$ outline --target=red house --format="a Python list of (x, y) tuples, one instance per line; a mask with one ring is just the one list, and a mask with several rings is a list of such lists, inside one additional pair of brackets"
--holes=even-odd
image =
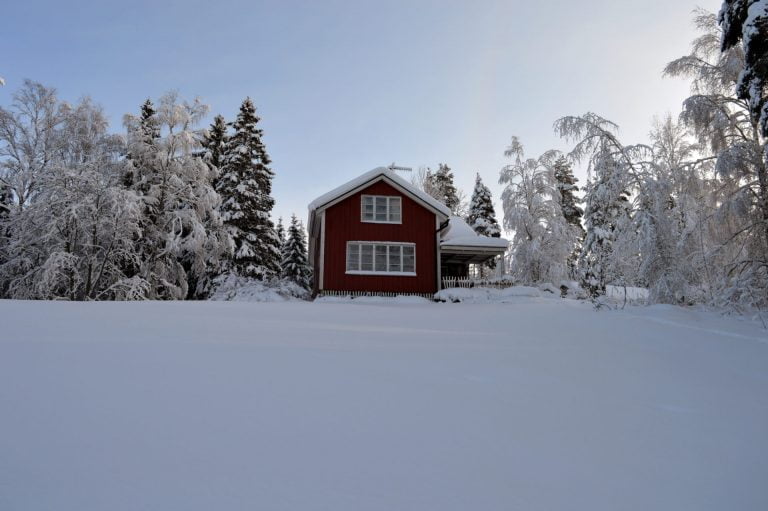
[(313, 294), (322, 294), (329, 291), (346, 292), (416, 294), (432, 294), (439, 290), (442, 278), (448, 276), (466, 276), (469, 263), (481, 263), (505, 252), (507, 240), (479, 236), (459, 217), (452, 216), (448, 208), (389, 169), (380, 166), (315, 199), (309, 206), (309, 259), (314, 271)]

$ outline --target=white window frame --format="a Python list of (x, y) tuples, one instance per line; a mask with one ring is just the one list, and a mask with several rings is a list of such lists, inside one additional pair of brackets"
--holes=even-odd
[[(416, 244), (407, 242), (394, 242), (348, 241), (346, 245), (345, 258), (345, 273), (351, 275), (370, 275), (393, 276), (416, 276)], [(413, 271), (388, 271), (390, 264), (390, 247), (394, 246), (399, 247), (400, 261), (400, 267), (403, 268), (403, 247), (413, 247)], [(357, 257), (357, 268), (362, 268), (362, 245), (372, 245), (372, 263), (374, 270), (349, 270), (349, 265), (350, 245), (358, 244)], [(386, 266), (387, 270), (376, 270), (376, 246), (387, 246), (387, 251)]]
[[(403, 201), (401, 196), (392, 196), (376, 195), (362, 194), (360, 203), (361, 213), (361, 222), (366, 223), (393, 224), (402, 224), (403, 210)], [(376, 200), (386, 200), (386, 212), (387, 220), (376, 220)], [(391, 214), (390, 205), (391, 199), (397, 199), (400, 204), (400, 219), (396, 221), (390, 220)], [(366, 198), (371, 198), (373, 202), (373, 219), (365, 219), (365, 211), (364, 207)]]

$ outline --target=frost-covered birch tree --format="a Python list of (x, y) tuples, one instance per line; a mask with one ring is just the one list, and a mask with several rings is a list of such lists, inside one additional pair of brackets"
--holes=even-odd
[(701, 221), (706, 217), (708, 184), (701, 176), (702, 165), (694, 163), (698, 150), (684, 126), (668, 115), (663, 120), (657, 121), (650, 135), (655, 163), (639, 185), (636, 211), (633, 220), (633, 226), (638, 240), (637, 245), (640, 261), (638, 280), (649, 287), (651, 301), (659, 303), (688, 303), (705, 299), (703, 293), (708, 283), (706, 278), (707, 272), (702, 251), (703, 235)]
[(548, 151), (538, 158), (525, 158), (524, 149), (517, 137), (512, 137), (511, 143), (504, 154), (514, 162), (503, 167), (500, 174), (499, 183), (505, 185), (502, 197), (505, 230), (513, 232), (510, 269), (515, 278), (526, 283), (557, 282), (567, 277), (567, 258), (573, 250), (576, 233), (567, 223), (560, 209), (554, 175), (554, 164), (560, 156), (559, 151)]
[(101, 109), (86, 98), (69, 110), (60, 126), (58, 149), (43, 173), (37, 176), (34, 195), (28, 198), (26, 206), (12, 209), (8, 217), (8, 240), (5, 259), (0, 269), (8, 297), (21, 298), (85, 300), (96, 299), (135, 298), (124, 291), (133, 287), (128, 276), (124, 274), (125, 261), (137, 259), (132, 241), (138, 232), (140, 210), (136, 196), (122, 187), (123, 164), (120, 158), (125, 146), (121, 137), (109, 134), (106, 118)]
[(183, 299), (198, 294), (197, 283), (204, 276), (210, 263), (225, 254), (229, 245), (218, 211), (220, 199), (212, 185), (216, 174), (200, 155), (200, 135), (194, 128), (208, 110), (197, 98), (193, 102), (181, 101), (173, 91), (161, 98), (152, 124), (159, 129), (160, 137), (156, 140), (146, 137), (146, 122), (142, 122), (142, 117), (126, 116), (124, 121), (129, 133), (129, 152), (134, 157), (130, 160), (135, 178), (133, 187), (138, 192), (143, 208), (141, 247), (141, 261), (136, 276), (143, 280), (147, 288), (147, 299)]
[(650, 154), (650, 148), (643, 146), (623, 146), (616, 137), (617, 126), (592, 112), (579, 117), (564, 117), (555, 122), (555, 130), (563, 137), (576, 143), (570, 154), (572, 161), (587, 161), (591, 178), (586, 187), (584, 219), (586, 233), (579, 258), (579, 275), (583, 286), (593, 298), (603, 295), (608, 284), (625, 284), (636, 270), (636, 256), (631, 249), (633, 236), (629, 229), (631, 209), (629, 198), (629, 187), (640, 180), (647, 162), (636, 162), (637, 157)]
[(41, 178), (54, 160), (62, 141), (58, 130), (69, 112), (69, 105), (58, 100), (55, 89), (30, 80), (25, 80), (21, 88), (12, 95), (12, 102), (9, 108), (0, 107), (0, 180), (6, 188), (10, 188), (15, 199), (14, 207), (22, 211), (30, 202), (37, 190)]
[[(723, 31), (715, 15), (701, 10), (697, 11), (694, 20), (701, 34), (693, 43), (691, 53), (668, 64), (664, 73), (691, 79), (692, 94), (684, 103), (681, 120), (694, 134), (699, 145), (700, 158), (691, 165), (699, 165), (704, 173), (709, 162), (714, 162), (714, 172), (709, 179), (712, 185), (705, 202), (712, 208), (702, 220), (702, 259), (706, 259), (710, 283), (707, 294), (717, 303), (732, 306), (762, 307), (768, 305), (768, 174), (765, 155), (765, 135), (761, 127), (761, 113), (764, 105), (753, 85), (762, 83), (752, 66), (760, 61), (759, 51), (747, 58), (744, 49), (754, 49), (765, 43), (765, 30), (754, 25), (762, 18), (759, 2), (725, 2), (720, 15)], [(745, 27), (748, 41), (756, 44), (748, 47), (740, 43)]]

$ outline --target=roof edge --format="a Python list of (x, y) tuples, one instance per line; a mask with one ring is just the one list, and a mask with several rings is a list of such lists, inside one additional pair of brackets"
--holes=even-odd
[(402, 178), (386, 167), (377, 167), (318, 197), (307, 206), (311, 215), (317, 213), (343, 200), (364, 188), (376, 182), (384, 180), (437, 214), (448, 218), (452, 214), (449, 208)]

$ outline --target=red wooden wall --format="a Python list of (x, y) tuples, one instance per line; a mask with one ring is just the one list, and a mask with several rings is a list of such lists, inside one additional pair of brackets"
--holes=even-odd
[[(437, 291), (436, 258), (436, 218), (435, 214), (386, 183), (379, 181), (325, 210), (325, 244), (323, 286), (323, 290), (349, 291), (420, 293), (433, 293)], [(410, 242), (416, 244), (416, 276), (358, 275), (346, 275), (346, 245), (347, 241), (377, 241)], [(402, 224), (365, 223), (361, 221), (361, 198), (364, 194), (377, 195), (400, 196), (402, 207)]]

